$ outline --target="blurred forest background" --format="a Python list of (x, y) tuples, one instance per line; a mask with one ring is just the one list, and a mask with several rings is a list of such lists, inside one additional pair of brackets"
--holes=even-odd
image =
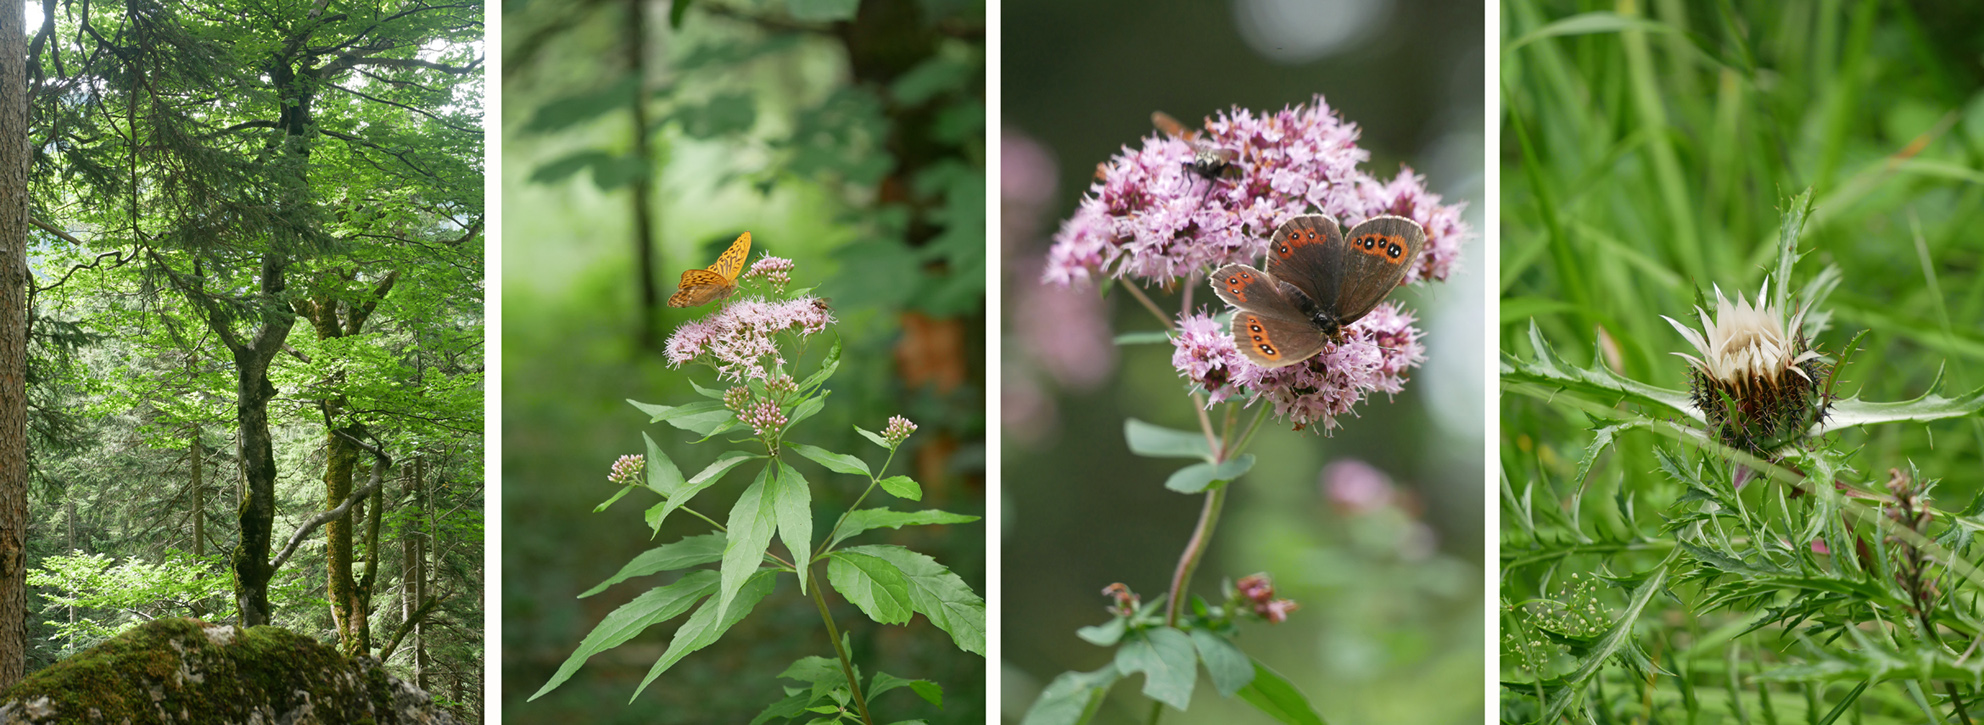
[[(792, 587), (784, 585), (716, 645), (689, 656), (629, 705), (628, 698), (666, 644), (671, 623), (594, 658), (570, 681), (535, 702), (524, 703), (603, 616), (658, 581), (623, 584), (584, 601), (573, 598), (652, 545), (638, 504), (591, 511), (616, 490), (605, 478), (617, 456), (639, 452), (646, 429), (685, 470), (697, 470), (718, 453), (679, 430), (653, 425), (625, 400), (677, 405), (696, 397), (689, 380), (711, 385), (705, 370), (669, 370), (659, 350), (673, 326), (714, 310), (662, 308), (682, 269), (706, 267), (743, 230), (753, 233), (753, 259), (766, 253), (795, 260), (794, 284), (830, 298), (846, 348), (827, 409), (799, 430), (805, 440), (834, 450), (865, 451), (852, 425), (879, 430), (893, 413), (920, 425), (895, 467), (923, 482), (926, 507), (983, 515), (985, 274), (984, 11), (979, 1), (875, 0), (838, 2), (598, 0), (572, 3), (512, 0), (505, 3), (504, 234), (504, 667), (507, 722), (742, 723), (783, 695), (773, 677), (799, 656), (830, 654), (816, 609)], [(944, 687), (943, 710), (918, 703), (915, 715), (933, 723), (983, 722), (985, 664), (919, 617), (907, 629), (869, 625), (852, 606), (829, 594), (836, 618), (849, 629), (857, 666), (936, 681)], [(949, 565), (977, 591), (985, 592), (983, 523), (899, 532), (896, 539)], [(816, 509), (837, 514), (861, 492), (830, 480), (814, 487)], [(676, 516), (653, 541), (707, 531), (699, 520)], [(710, 510), (726, 511), (743, 484), (703, 492)]]
[[(1452, 280), (1394, 294), (1421, 318), (1429, 353), (1400, 396), (1368, 400), (1333, 438), (1267, 425), (1253, 447), (1261, 462), (1237, 484), (1194, 590), (1215, 593), (1218, 582), (1265, 570), (1274, 575), (1278, 593), (1303, 605), (1286, 624), (1243, 628), (1241, 646), (1287, 675), (1331, 722), (1476, 723), (1483, 715), (1482, 521), (1483, 312), (1480, 305), (1483, 89), (1483, 8), (1465, 3), (1395, 0), (1313, 3), (1296, 0), (1233, 0), (1223, 3), (1062, 2), (1017, 0), (1003, 4), (1002, 233), (1004, 293), (1002, 563), (1003, 714), (1014, 723), (1050, 678), (1065, 670), (1094, 670), (1111, 654), (1073, 636), (1077, 628), (1106, 621), (1104, 585), (1124, 581), (1148, 600), (1163, 593), (1198, 513), (1201, 499), (1164, 490), (1167, 463), (1130, 455), (1122, 435), (1125, 416), (1190, 431), (1196, 427), (1185, 385), (1170, 365), (1170, 345), (1111, 345), (1113, 334), (1160, 328), (1129, 296), (1043, 289), (1036, 281), (1049, 238), (1091, 183), (1097, 162), (1153, 133), (1149, 114), (1161, 109), (1189, 126), (1232, 105), (1266, 112), (1309, 101), (1315, 92), (1362, 131), (1371, 173), (1388, 179), (1402, 163), (1427, 176), (1429, 189), (1466, 208), (1476, 235)], [(1266, 716), (1203, 685), (1189, 713), (1166, 712), (1165, 722), (1267, 723)], [(1143, 722), (1146, 704), (1133, 682), (1115, 689), (1096, 722)], [(1153, 289), (1162, 307), (1175, 297)]]
[[(1670, 390), (1687, 389), (1686, 342), (1660, 315), (1696, 324), (1693, 309), (1712, 288), (1754, 299), (1775, 257), (1781, 220), (1791, 197), (1810, 188), (1814, 206), (1798, 247), (1806, 254), (1788, 281), (1797, 296), (1821, 285), (1838, 285), (1810, 318), (1828, 320), (1813, 346), (1835, 357), (1860, 330), (1868, 333), (1839, 375), (1838, 395), (1874, 401), (1909, 401), (1940, 386), (1953, 399), (1984, 384), (1984, 105), (1984, 6), (1966, 2), (1655, 2), (1594, 12), (1587, 3), (1513, 0), (1503, 3), (1502, 225), (1499, 347), (1529, 360), (1531, 320), (1567, 364), (1608, 368), (1628, 378)], [(1783, 722), (1829, 715), (1856, 722), (1922, 722), (1913, 682), (1872, 677), (1872, 690), (1851, 690), (1866, 677), (1838, 664), (1879, 648), (1804, 633), (1831, 614), (1788, 626), (1763, 621), (1766, 607), (1718, 607), (1693, 583), (1664, 589), (1638, 616), (1638, 643), (1659, 652), (1665, 675), (1649, 680), (1610, 664), (1587, 684), (1591, 716), (1731, 721), (1767, 712), (1772, 694)], [(1503, 508), (1504, 603), (1563, 595), (1570, 575), (1643, 573), (1661, 561), (1676, 537), (1666, 527), (1686, 492), (1659, 469), (1653, 448), (1686, 449), (1644, 430), (1624, 432), (1581, 484), (1575, 474), (1593, 438), (1591, 416), (1529, 395), (1505, 395), (1499, 447), (1512, 492), (1533, 497), (1537, 510), (1562, 508), (1575, 531), (1556, 523), (1520, 535), (1513, 508)], [(1937, 480), (1938, 532), (1983, 491), (1984, 420), (1974, 414), (1945, 420), (1850, 428), (1814, 444), (1851, 453), (1853, 487), (1879, 490), (1890, 468), (1914, 466)], [(1825, 598), (1822, 583), (1763, 588), (1766, 603)], [(1600, 586), (1595, 603), (1606, 620), (1621, 616), (1628, 591)], [(1512, 722), (1535, 717), (1523, 692), (1503, 713)], [(1534, 680), (1505, 657), (1503, 679)], [(1951, 580), (1952, 601), (1971, 601), (1967, 586)], [(1754, 486), (1744, 497), (1777, 496), (1778, 486)], [(1546, 676), (1573, 663), (1560, 656)]]
[[(203, 2), (73, 4), (28, 2), (31, 171), (29, 433), (31, 471), (27, 547), (29, 672), (152, 618), (188, 616), (237, 625), (275, 624), (377, 658), (472, 721), (482, 718), (483, 23), (480, 5)], [(325, 523), (318, 513), (351, 503), (343, 517)]]

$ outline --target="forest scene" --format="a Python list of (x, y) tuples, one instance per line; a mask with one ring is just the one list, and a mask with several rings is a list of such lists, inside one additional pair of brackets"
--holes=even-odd
[(483, 36), (482, 2), (43, 2), (0, 16), (0, 135), (31, 158), (0, 158), (0, 184), (25, 208), (0, 208), (0, 269), (24, 271), (0, 276), (0, 374), (25, 388), (0, 387), (0, 424), (8, 421), (9, 397), (25, 394), (25, 426), (0, 426), (0, 560), (15, 562), (0, 585), (1, 687), (148, 622), (183, 617), (243, 629), (273, 624), (350, 657), (371, 656), (461, 721), (481, 721), (483, 665)]
[[(985, 722), (984, 636), (985, 556), (986, 265), (985, 14), (982, 2), (945, 0), (808, 1), (511, 0), (504, 4), (503, 79), (503, 714), (512, 723)], [(941, 564), (960, 617), (899, 609), (849, 594), (847, 563), (809, 562), (806, 549), (844, 562), (911, 552)], [(710, 344), (777, 339), (781, 372), (750, 380), (708, 365), (683, 338), (776, 306), (776, 320), (809, 320), (794, 332), (704, 336)], [(766, 559), (806, 565), (814, 578), (754, 574), (725, 557), (721, 592), (710, 558), (675, 554), (712, 540), (727, 551), (750, 530)], [(773, 489), (810, 496), (810, 508), (780, 508), (778, 541), (737, 517)], [(799, 381), (799, 393), (747, 417), (731, 394), (763, 402), (774, 380)], [(693, 286), (686, 272), (735, 284)], [(906, 524), (864, 528), (882, 515)], [(901, 593), (892, 578), (869, 591)]]

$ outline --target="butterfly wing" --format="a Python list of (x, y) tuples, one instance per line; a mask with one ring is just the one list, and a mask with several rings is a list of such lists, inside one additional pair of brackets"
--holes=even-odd
[(691, 269), (683, 272), (676, 292), (667, 301), (668, 306), (677, 308), (698, 306), (727, 297), (737, 288), (734, 282), (709, 269)]
[(1289, 220), (1278, 227), (1270, 244), (1265, 267), (1270, 274), (1294, 286), (1319, 306), (1336, 300), (1344, 272), (1345, 242), (1337, 222), (1325, 215), (1302, 215)]
[(1307, 321), (1292, 321), (1242, 309), (1235, 312), (1232, 322), (1232, 333), (1236, 347), (1252, 362), (1265, 368), (1277, 368), (1297, 364), (1319, 353), (1324, 346), (1325, 338)]
[(1167, 136), (1189, 142), (1195, 137), (1196, 133), (1185, 128), (1182, 124), (1172, 117), (1160, 111), (1152, 113), (1151, 119), (1154, 126)]
[(1365, 315), (1396, 288), (1410, 266), (1416, 264), (1426, 239), (1423, 227), (1410, 219), (1388, 215), (1370, 218), (1352, 228), (1345, 238), (1345, 251), (1341, 268), (1341, 283), (1334, 291), (1333, 304), (1340, 322), (1347, 325)]
[(734, 283), (743, 268), (751, 247), (751, 236), (748, 231), (741, 234), (719, 257), (707, 270), (720, 275), (728, 283)]
[(1211, 282), (1217, 296), (1236, 308), (1232, 324), (1232, 333), (1236, 348), (1257, 365), (1273, 368), (1296, 364), (1314, 355), (1323, 348), (1324, 338), (1311, 321), (1302, 313), (1290, 294), (1291, 288), (1270, 274), (1246, 265), (1232, 264), (1221, 268), (1214, 273)]

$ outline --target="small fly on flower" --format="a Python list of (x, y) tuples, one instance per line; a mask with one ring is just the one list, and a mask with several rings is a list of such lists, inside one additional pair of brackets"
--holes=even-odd
[(1188, 129), (1175, 119), (1162, 112), (1152, 112), (1152, 123), (1163, 133), (1189, 145), (1194, 152), (1194, 160), (1185, 163), (1185, 168), (1208, 181), (1238, 179), (1241, 170), (1233, 164), (1240, 158), (1238, 152), (1231, 149), (1220, 148), (1201, 138), (1198, 131)]

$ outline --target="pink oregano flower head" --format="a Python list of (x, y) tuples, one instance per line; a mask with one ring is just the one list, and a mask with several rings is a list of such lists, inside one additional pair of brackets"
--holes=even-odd
[(789, 332), (801, 339), (820, 332), (835, 321), (828, 307), (812, 296), (803, 296), (787, 300), (769, 300), (751, 297), (728, 303), (714, 314), (680, 325), (665, 343), (666, 358), (673, 368), (698, 359), (716, 367), (720, 378), (739, 382), (749, 379), (767, 381), (785, 362), (776, 340), (778, 333)]
[(1407, 283), (1448, 278), (1469, 229), (1460, 218), (1460, 205), (1441, 205), (1439, 196), (1426, 191), (1424, 178), (1404, 168), (1390, 181), (1382, 181), (1357, 168), (1370, 154), (1357, 146), (1358, 127), (1338, 117), (1318, 94), (1310, 103), (1260, 115), (1238, 107), (1209, 119), (1196, 142), (1236, 153), (1233, 178), (1210, 179), (1186, 166), (1195, 159), (1194, 144), (1156, 132), (1145, 138), (1140, 148), (1127, 148), (1100, 166), (1087, 196), (1055, 236), (1042, 281), (1064, 285), (1099, 275), (1162, 284), (1228, 263), (1256, 263), (1263, 256), (1275, 228), (1289, 218), (1314, 211), (1329, 215), (1346, 228), (1373, 216), (1390, 213), (1419, 222), (1428, 236), (1420, 258), (1404, 276)]
[(1413, 326), (1414, 318), (1393, 302), (1384, 302), (1345, 329), (1342, 344), (1325, 342), (1322, 352), (1298, 364), (1279, 368), (1263, 368), (1248, 361), (1234, 347), (1229, 324), (1221, 324), (1213, 315), (1200, 312), (1182, 317), (1172, 341), (1174, 346), (1173, 365), (1183, 377), (1207, 393), (1208, 405), (1235, 399), (1272, 404), (1276, 416), (1300, 428), (1313, 426), (1327, 434), (1339, 426), (1338, 418), (1352, 412), (1355, 406), (1374, 393), (1395, 394), (1402, 391), (1409, 371), (1425, 359), (1420, 330)]

